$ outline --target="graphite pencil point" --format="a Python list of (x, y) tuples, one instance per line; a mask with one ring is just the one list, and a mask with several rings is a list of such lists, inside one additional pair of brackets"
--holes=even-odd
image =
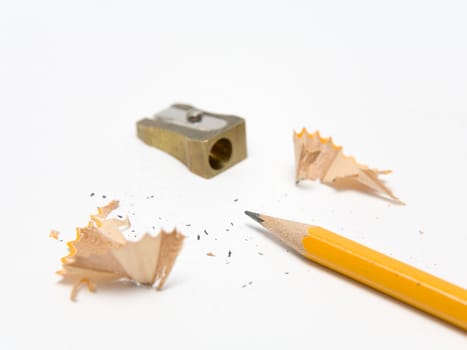
[(249, 212), (251, 211), (245, 211), (245, 214), (254, 220), (259, 223), (262, 223), (264, 220), (261, 218), (259, 213)]

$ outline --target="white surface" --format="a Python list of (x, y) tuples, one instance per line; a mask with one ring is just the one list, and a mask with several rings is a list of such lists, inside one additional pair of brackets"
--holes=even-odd
[[(318, 224), (462, 286), (467, 287), (466, 225), (467, 89), (466, 2), (454, 2), (351, 2), (239, 2), (227, 6), (218, 1), (154, 2), (81, 1), (71, 5), (61, 1), (1, 1), (0, 6), (0, 127), (2, 244), (1, 249), (0, 348), (5, 349), (67, 349), (192, 348), (215, 349), (267, 348), (466, 349), (466, 334), (305, 261), (267, 238), (242, 211), (251, 210), (299, 221)], [(57, 284), (61, 256), (66, 254), (65, 244), (48, 238), (49, 229), (58, 229), (66, 241), (74, 236), (74, 227), (84, 225), (104, 196), (121, 199), (123, 213), (128, 211), (138, 233), (176, 226), (189, 237), (163, 293), (132, 286), (99, 289), (95, 295), (82, 291), (76, 304), (68, 301), (70, 286)], [(210, 181), (197, 177), (171, 157), (140, 142), (135, 135), (135, 121), (163, 109), (177, 100), (216, 112), (237, 114), (247, 119), (249, 159)], [(395, 171), (386, 178), (389, 186), (408, 206), (394, 206), (383, 200), (350, 191), (339, 192), (315, 182), (294, 186), (292, 130), (304, 126), (331, 137), (362, 163)], [(228, 250), (233, 251), (229, 264), (225, 264)]]

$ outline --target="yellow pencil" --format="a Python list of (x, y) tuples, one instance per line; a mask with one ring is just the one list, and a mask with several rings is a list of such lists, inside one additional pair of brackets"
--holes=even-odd
[(259, 223), (287, 245), (293, 248), (299, 253), (309, 259), (417, 308), (437, 317), (467, 331), (467, 290), (436, 277), (411, 266), (320, 227), (289, 221), (247, 211), (244, 213)]

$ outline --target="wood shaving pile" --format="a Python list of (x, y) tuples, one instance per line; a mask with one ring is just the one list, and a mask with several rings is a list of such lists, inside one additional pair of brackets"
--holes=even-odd
[(106, 206), (99, 208), (97, 215), (91, 215), (91, 219), (86, 227), (78, 228), (76, 240), (68, 242), (69, 254), (62, 258), (62, 269), (57, 273), (67, 280), (75, 283), (71, 293), (71, 299), (75, 300), (79, 287), (85, 283), (90, 291), (95, 291), (95, 283), (123, 280), (129, 280), (144, 285), (153, 286), (158, 281), (156, 289), (161, 290), (169, 274), (182, 247), (184, 236), (175, 230), (170, 233), (162, 231), (155, 237), (146, 233), (141, 240), (135, 242), (127, 241), (120, 230), (131, 227), (128, 219), (107, 218), (110, 213), (118, 207), (119, 201), (112, 201)]
[(357, 163), (355, 159), (344, 155), (341, 147), (335, 145), (331, 138), (322, 138), (318, 131), (310, 135), (305, 128), (299, 133), (294, 132), (294, 140), (296, 167), (296, 182), (306, 179), (317, 180), (334, 186), (337, 180), (350, 180), (364, 186), (375, 193), (383, 193), (393, 200), (398, 203), (403, 204), (382, 182), (377, 175), (391, 173), (391, 170), (385, 170), (371, 169), (364, 165)]

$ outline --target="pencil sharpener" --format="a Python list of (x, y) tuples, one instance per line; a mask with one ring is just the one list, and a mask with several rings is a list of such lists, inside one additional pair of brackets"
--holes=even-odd
[(211, 113), (186, 104), (174, 104), (156, 114), (150, 119), (146, 118), (137, 122), (137, 134), (140, 139), (147, 144), (158, 148), (170, 154), (186, 165), (190, 171), (205, 178), (210, 178), (226, 170), (246, 158), (247, 154), (246, 147), (246, 140), (245, 119), (236, 116)]

